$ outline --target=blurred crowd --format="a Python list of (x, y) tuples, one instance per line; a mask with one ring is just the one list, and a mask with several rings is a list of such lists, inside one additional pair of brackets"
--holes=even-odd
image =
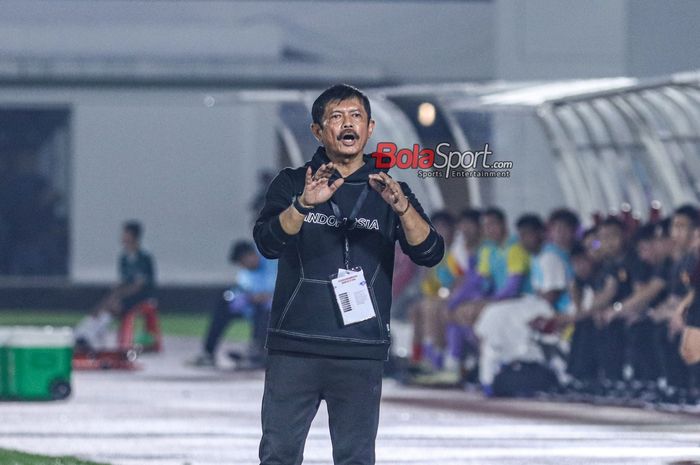
[(505, 213), (497, 208), (463, 210), (457, 218), (446, 211), (435, 212), (431, 219), (450, 247), (441, 263), (433, 269), (418, 269), (398, 254), (394, 286), (394, 308), (396, 315), (409, 318), (414, 328), (409, 370), (411, 383), (434, 385), (439, 384), (478, 387), (486, 395), (532, 395), (539, 392), (593, 399), (604, 398), (656, 403), (697, 404), (700, 379), (696, 365), (687, 365), (679, 354), (682, 330), (694, 317), (688, 314), (692, 286), (698, 278), (696, 266), (700, 233), (700, 213), (694, 205), (682, 205), (666, 218), (654, 211), (649, 222), (643, 225), (626, 214), (596, 217), (593, 226), (584, 230), (576, 213), (564, 208), (553, 210), (546, 219), (532, 213), (516, 218), (516, 234), (510, 234)]

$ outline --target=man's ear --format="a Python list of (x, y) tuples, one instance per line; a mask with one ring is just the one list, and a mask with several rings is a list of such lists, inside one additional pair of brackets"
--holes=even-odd
[(313, 122), (310, 126), (311, 132), (318, 142), (321, 142), (322, 127), (318, 124)]
[(375, 121), (372, 119), (371, 119), (368, 124), (368, 138), (371, 137), (372, 134), (375, 126)]

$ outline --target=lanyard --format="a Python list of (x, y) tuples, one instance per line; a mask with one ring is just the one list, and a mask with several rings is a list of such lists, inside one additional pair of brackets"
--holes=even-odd
[(330, 203), (337, 221), (344, 232), (344, 244), (343, 257), (346, 269), (350, 270), (349, 261), (349, 241), (347, 232), (355, 228), (356, 224), (356, 217), (368, 194), (370, 185), (366, 184), (356, 201), (349, 217), (343, 217), (338, 206), (331, 197)]

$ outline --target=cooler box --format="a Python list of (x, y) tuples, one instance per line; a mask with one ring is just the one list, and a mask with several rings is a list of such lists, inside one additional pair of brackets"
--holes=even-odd
[(7, 397), (8, 388), (7, 369), (7, 356), (6, 343), (12, 331), (12, 327), (0, 327), (0, 398), (4, 398)]
[(4, 345), (6, 372), (6, 391), (2, 396), (13, 399), (42, 400), (62, 399), (67, 398), (71, 392), (72, 357), (74, 340), (72, 329), (66, 327), (58, 328), (48, 327), (13, 327)]

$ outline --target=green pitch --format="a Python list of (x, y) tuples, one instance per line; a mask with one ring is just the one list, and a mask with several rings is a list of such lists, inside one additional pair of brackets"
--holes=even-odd
[(81, 460), (74, 457), (63, 456), (59, 457), (39, 456), (41, 455), (28, 454), (12, 450), (0, 449), (0, 463), (7, 465), (105, 465), (107, 464)]
[[(86, 314), (77, 312), (21, 310), (9, 309), (0, 311), (0, 326), (29, 325), (74, 326)], [(160, 317), (161, 329), (165, 335), (203, 337), (206, 332), (209, 316), (205, 314), (189, 314), (179, 313), (175, 314), (161, 313)], [(226, 340), (234, 342), (239, 341), (245, 341), (249, 340), (250, 328), (248, 322), (236, 319), (229, 327), (226, 336)]]

